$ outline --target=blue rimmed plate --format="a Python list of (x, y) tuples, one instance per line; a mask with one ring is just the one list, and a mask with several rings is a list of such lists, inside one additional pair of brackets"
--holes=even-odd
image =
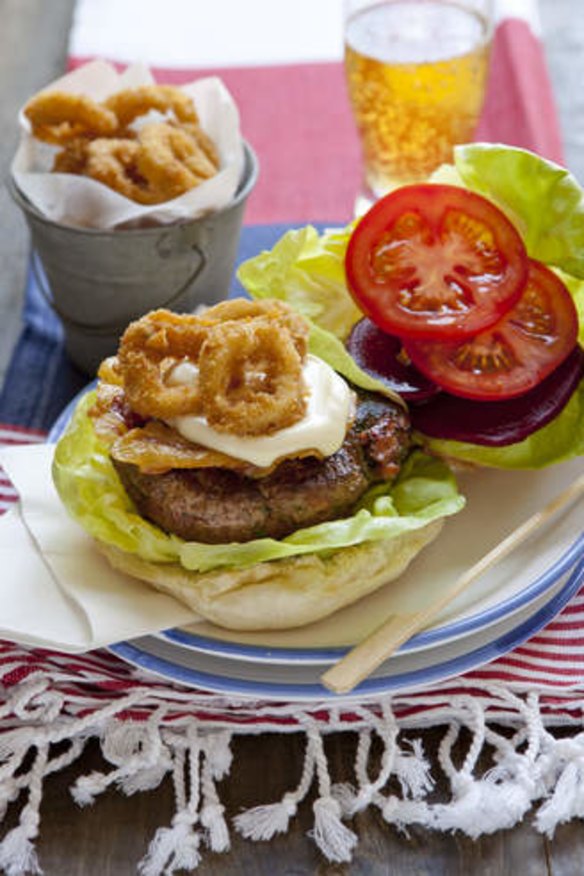
[[(249, 633), (224, 630), (205, 622), (163, 632), (161, 637), (180, 646), (226, 658), (271, 663), (333, 663), (353, 644), (377, 627), (380, 620), (396, 610), (416, 610), (459, 576), (521, 523), (540, 508), (582, 472), (582, 462), (576, 460), (536, 472), (478, 470), (459, 477), (461, 491), (467, 496), (467, 506), (463, 512), (448, 520), (438, 538), (418, 556), (404, 575), (357, 603), (324, 620), (296, 630)], [(584, 554), (581, 506), (575, 505), (552, 520), (514, 553), (476, 581), (440, 615), (430, 628), (416, 635), (400, 649), (400, 653), (411, 653), (436, 647), (495, 625), (519, 612), (550, 591), (561, 578)]]
[[(322, 664), (334, 662), (353, 644), (363, 638), (393, 611), (413, 611), (425, 604), (582, 472), (582, 461), (575, 460), (535, 472), (503, 471), (480, 469), (459, 476), (460, 488), (467, 498), (466, 509), (447, 521), (439, 537), (418, 556), (404, 575), (357, 603), (320, 622), (295, 630), (250, 633), (225, 630), (206, 622), (163, 632), (159, 638), (164, 642), (211, 656), (239, 661), (270, 664)], [(581, 508), (574, 506), (552, 520), (533, 538), (468, 588), (439, 616), (431, 627), (415, 636), (400, 649), (401, 655), (434, 649), (506, 622), (552, 592), (564, 575), (584, 554), (584, 537), (582, 533)], [(61, 436), (79, 397), (64, 410), (51, 431), (49, 440), (55, 441)]]
[(349, 694), (341, 696), (332, 693), (319, 683), (322, 667), (296, 664), (286, 665), (233, 660), (191, 650), (152, 635), (113, 646), (110, 650), (131, 665), (170, 681), (232, 697), (271, 700), (314, 702), (363, 700), (402, 690), (412, 690), (445, 680), (476, 668), (503, 655), (524, 642), (551, 621), (584, 584), (584, 560), (571, 573), (560, 578), (551, 589), (528, 607), (499, 623), (475, 633), (428, 650), (395, 655)]

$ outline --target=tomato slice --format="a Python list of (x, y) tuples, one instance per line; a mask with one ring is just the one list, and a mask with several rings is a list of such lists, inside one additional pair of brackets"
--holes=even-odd
[(464, 442), (485, 446), (502, 447), (520, 442), (556, 418), (569, 402), (584, 377), (584, 350), (577, 345), (564, 361), (541, 382), (521, 396), (508, 399), (486, 400), (472, 400), (456, 397), (443, 391), (425, 403), (410, 407), (413, 429), (427, 437)]
[(495, 325), (469, 339), (452, 342), (405, 341), (404, 346), (411, 360), (420, 371), (450, 393), (464, 398), (498, 400), (519, 396), (538, 384), (565, 360), (577, 344), (578, 328), (578, 316), (572, 297), (562, 281), (551, 270), (535, 260), (529, 260), (529, 276), (524, 292), (515, 306)]
[(482, 196), (460, 187), (434, 184), (418, 184), (396, 189), (376, 203), (359, 222), (349, 240), (345, 263), (348, 287), (360, 308), (384, 331), (404, 338), (449, 340), (471, 336), (495, 323), (519, 299), (527, 278), (527, 254), (521, 237), (500, 209)]

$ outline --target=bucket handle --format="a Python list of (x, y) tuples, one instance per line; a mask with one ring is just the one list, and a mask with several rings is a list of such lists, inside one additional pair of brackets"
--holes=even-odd
[[(127, 325), (127, 321), (122, 323), (118, 322), (107, 326), (95, 326), (78, 321), (71, 318), (57, 307), (51, 294), (42, 264), (37, 252), (33, 250), (31, 258), (31, 265), (33, 277), (44, 300), (63, 322), (72, 327), (93, 335), (109, 335), (123, 331)], [(190, 285), (194, 282), (205, 267), (207, 260), (205, 254), (196, 243), (192, 243), (191, 248), (199, 257), (198, 263), (186, 280), (169, 298), (158, 306), (162, 308), (169, 307), (178, 300)]]

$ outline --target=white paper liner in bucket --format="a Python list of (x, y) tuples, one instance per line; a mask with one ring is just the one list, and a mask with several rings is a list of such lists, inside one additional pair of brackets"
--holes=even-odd
[[(19, 116), (21, 139), (11, 166), (12, 179), (22, 194), (46, 217), (60, 223), (103, 230), (121, 226), (166, 224), (195, 219), (209, 212), (220, 210), (230, 204), (241, 181), (244, 161), (243, 141), (241, 136), (238, 110), (230, 93), (218, 77), (205, 77), (180, 86), (179, 90), (191, 98), (203, 129), (216, 146), (220, 162), (217, 174), (181, 195), (163, 203), (148, 205), (139, 204), (97, 181), (83, 175), (51, 172), (54, 158), (60, 147), (38, 141), (32, 136), (30, 123), (21, 109)], [(121, 73), (105, 61), (93, 61), (58, 79), (45, 88), (42, 93), (55, 91), (82, 94), (99, 102), (113, 94), (126, 89), (155, 84), (150, 71), (142, 65), (133, 65)], [(161, 114), (153, 113), (154, 118), (159, 119)]]

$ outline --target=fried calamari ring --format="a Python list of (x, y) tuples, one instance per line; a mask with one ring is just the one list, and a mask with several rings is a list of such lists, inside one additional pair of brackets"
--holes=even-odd
[(140, 174), (157, 190), (165, 192), (166, 200), (176, 197), (193, 188), (216, 173), (216, 168), (208, 159), (191, 136), (180, 128), (164, 123), (146, 124), (139, 132), (138, 137), (140, 145), (137, 160), (137, 166)]
[(102, 361), (98, 369), (97, 376), (100, 383), (118, 386), (123, 386), (123, 380), (120, 368), (120, 364), (117, 356), (110, 356)]
[(127, 350), (120, 358), (123, 369), (125, 398), (134, 412), (144, 417), (153, 417), (163, 420), (167, 420), (177, 416), (199, 414), (201, 405), (198, 387), (180, 385), (176, 386), (169, 386), (165, 379), (177, 362), (173, 359), (164, 361), (139, 350)]
[(118, 357), (121, 366), (123, 369), (123, 354), (128, 350), (144, 350), (154, 359), (162, 360), (168, 357), (178, 359), (186, 357), (196, 362), (207, 332), (207, 324), (202, 316), (191, 314), (178, 314), (162, 308), (151, 312), (129, 324), (122, 337)]
[(165, 198), (151, 183), (140, 174), (137, 162), (140, 150), (139, 144), (135, 141), (127, 139), (109, 138), (97, 138), (86, 145), (86, 161), (84, 171), (86, 175), (116, 191), (120, 194), (138, 203), (147, 205), (157, 203)]
[(232, 320), (249, 320), (259, 317), (275, 320), (289, 332), (293, 339), (297, 350), (302, 360), (306, 357), (308, 346), (309, 326), (305, 319), (299, 314), (287, 303), (276, 299), (264, 300), (251, 300), (243, 298), (235, 298), (218, 303), (201, 315), (201, 319), (215, 324)]
[(218, 170), (220, 165), (220, 160), (218, 152), (213, 141), (205, 131), (204, 132), (199, 123), (185, 123), (181, 125), (182, 129), (192, 136), (197, 143), (199, 147), (211, 164)]
[(200, 402), (198, 387), (186, 386), (169, 386), (165, 380), (177, 362), (186, 357), (196, 360), (208, 329), (200, 325), (198, 317), (191, 315), (178, 315), (163, 309), (152, 312), (130, 324), (122, 336), (118, 353), (118, 370), (121, 375), (125, 394), (130, 407), (141, 416), (165, 419), (199, 412)]
[(85, 138), (80, 137), (72, 140), (65, 145), (55, 156), (52, 170), (53, 172), (66, 173), (80, 175), (85, 173), (87, 161), (87, 149), (89, 141)]
[[(189, 414), (201, 414), (218, 430), (244, 435), (267, 434), (290, 425), (302, 417), (306, 407), (302, 368), (307, 349), (308, 324), (284, 302), (235, 299), (218, 304), (199, 315), (174, 313), (164, 309), (154, 311), (131, 323), (122, 336), (117, 359), (104, 370), (104, 378), (111, 373), (115, 380), (122, 383), (128, 404), (138, 415), (166, 420)], [(199, 367), (195, 386), (171, 385), (170, 376), (178, 363), (186, 360)]]
[(305, 388), (302, 375), (302, 361), (289, 332), (284, 329), (276, 330), (277, 325), (262, 316), (248, 321), (232, 321), (212, 327), (201, 349), (199, 360), (199, 389), (207, 422), (216, 430), (244, 436), (267, 435), (291, 425), (301, 419), (306, 409)]
[(135, 120), (153, 110), (163, 113), (172, 113), (178, 122), (197, 124), (199, 120), (192, 99), (184, 92), (176, 86), (164, 85), (148, 85), (119, 91), (110, 96), (104, 103), (105, 108), (115, 114), (119, 128), (124, 129)]
[(24, 108), (24, 114), (30, 122), (33, 136), (44, 142), (61, 145), (82, 136), (106, 136), (115, 134), (118, 127), (118, 119), (111, 110), (86, 96), (57, 91), (45, 91), (32, 98)]

